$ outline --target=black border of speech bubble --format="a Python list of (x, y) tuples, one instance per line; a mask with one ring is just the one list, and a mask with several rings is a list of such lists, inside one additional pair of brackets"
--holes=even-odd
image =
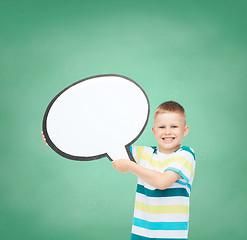
[(135, 138), (129, 143), (125, 145), (125, 148), (131, 161), (135, 161), (134, 160), (129, 148), (140, 136), (143, 132), (148, 122), (150, 111), (150, 105), (149, 100), (145, 91), (140, 87), (141, 86), (131, 79), (125, 76), (117, 74), (98, 74), (100, 75), (96, 75), (85, 78), (74, 83), (70, 85), (57, 94), (52, 100), (49, 104), (45, 112), (43, 119), (42, 127), (43, 129), (43, 133), (49, 146), (57, 153), (62, 156), (66, 158), (71, 160), (82, 161), (87, 161), (96, 160), (101, 158), (106, 157), (111, 161), (113, 161), (110, 156), (106, 153), (98, 155), (85, 157), (80, 156), (76, 156), (68, 154), (62, 151), (58, 148), (55, 145), (51, 140), (47, 131), (47, 126), (46, 128), (47, 122), (47, 117), (52, 106), (58, 97), (67, 90), (73, 86), (84, 81), (94, 78), (108, 76), (116, 76), (124, 78), (130, 81), (136, 85), (141, 89), (145, 96), (148, 104), (148, 112), (147, 116), (146, 121), (142, 129), (136, 138)]

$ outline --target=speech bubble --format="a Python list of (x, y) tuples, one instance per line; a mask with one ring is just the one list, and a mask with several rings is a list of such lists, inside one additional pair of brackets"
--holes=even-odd
[(64, 89), (54, 97), (46, 109), (43, 120), (43, 132), (48, 144), (55, 152), (64, 157), (72, 160), (85, 161), (95, 160), (100, 158), (107, 157), (112, 161), (122, 158), (133, 160), (129, 148), (140, 136), (144, 130), (147, 124), (150, 111), (150, 106), (148, 98), (143, 89), (135, 82), (131, 79), (122, 75), (112, 74), (106, 74), (102, 75), (98, 75), (86, 78), (76, 82)]

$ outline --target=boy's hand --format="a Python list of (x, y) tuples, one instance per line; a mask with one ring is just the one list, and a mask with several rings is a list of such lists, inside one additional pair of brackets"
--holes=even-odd
[(46, 139), (43, 133), (43, 131), (41, 131), (43, 141), (44, 141), (47, 146), (49, 146), (47, 142), (46, 143)]
[(127, 173), (131, 171), (133, 163), (134, 165), (135, 163), (127, 159), (119, 159), (114, 161), (113, 162), (112, 167), (117, 169), (120, 173)]

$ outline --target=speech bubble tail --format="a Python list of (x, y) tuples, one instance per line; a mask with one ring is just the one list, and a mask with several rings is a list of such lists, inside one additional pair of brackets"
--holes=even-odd
[(130, 160), (130, 158), (127, 151), (125, 147), (120, 147), (122, 148), (115, 149), (107, 152), (108, 158), (112, 161), (114, 161), (120, 159), (126, 159)]

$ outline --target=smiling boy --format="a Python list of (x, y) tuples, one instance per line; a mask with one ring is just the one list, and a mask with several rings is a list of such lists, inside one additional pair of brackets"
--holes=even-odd
[(169, 101), (161, 104), (156, 110), (154, 114), (154, 124), (152, 131), (155, 137), (159, 147), (143, 147), (135, 146), (131, 147), (131, 151), (134, 158), (135, 162), (130, 161), (126, 159), (121, 159), (114, 161), (112, 166), (122, 173), (130, 172), (138, 177), (133, 223), (132, 227), (131, 240), (164, 239), (177, 239), (184, 240), (188, 239), (189, 213), (189, 197), (194, 176), (195, 162), (195, 158), (194, 151), (188, 146), (181, 147), (181, 140), (189, 133), (189, 128), (186, 124), (186, 117), (184, 109), (179, 103), (173, 101)]

